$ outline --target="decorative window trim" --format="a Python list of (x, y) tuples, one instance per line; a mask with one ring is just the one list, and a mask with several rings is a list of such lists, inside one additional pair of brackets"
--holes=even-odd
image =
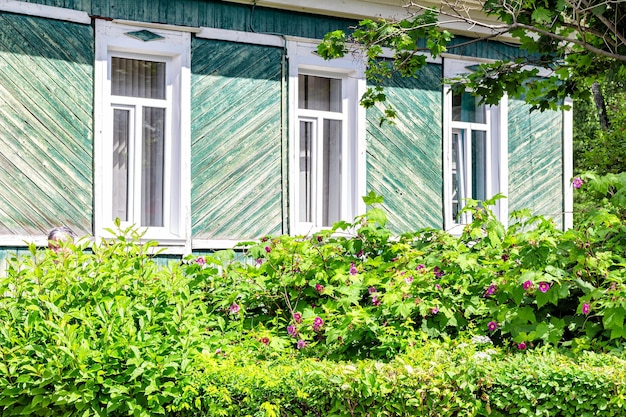
[(113, 227), (113, 222), (109, 218), (110, 195), (106, 192), (111, 190), (111, 144), (107, 144), (108, 139), (105, 129), (105, 121), (111, 104), (109, 98), (108, 61), (111, 50), (117, 54), (141, 57), (159, 56), (171, 62), (174, 70), (172, 84), (167, 86), (172, 102), (172, 125), (179, 127), (173, 137), (178, 153), (172, 152), (166, 164), (171, 163), (174, 169), (170, 178), (174, 180), (172, 188), (176, 187), (176, 193), (169, 206), (169, 215), (165, 222), (168, 228), (141, 228), (146, 231), (144, 240), (157, 240), (161, 246), (182, 247), (184, 252), (191, 252), (190, 177), (190, 64), (191, 50), (190, 33), (152, 28), (150, 30), (164, 39), (144, 41), (125, 35), (129, 32), (140, 30), (144, 26), (121, 24), (97, 19), (96, 25), (95, 84), (94, 111), (94, 234), (97, 239), (111, 236), (105, 229)]
[(301, 72), (311, 75), (331, 76), (341, 78), (348, 83), (342, 98), (347, 114), (348, 123), (343, 130), (346, 136), (343, 149), (347, 149), (345, 174), (342, 189), (350, 189), (350, 193), (342, 193), (341, 218), (350, 222), (356, 215), (365, 213), (365, 206), (361, 198), (366, 193), (365, 130), (366, 111), (359, 103), (360, 97), (365, 93), (366, 85), (363, 65), (351, 57), (327, 61), (317, 55), (316, 48), (319, 41), (309, 42), (303, 39), (292, 39), (287, 39), (287, 48), (289, 63), (289, 129), (289, 229), (291, 235), (308, 234), (321, 230), (321, 227), (302, 222), (297, 222), (299, 185), (295, 179), (298, 178), (297, 150), (295, 145), (299, 138), (299, 124), (297, 112), (298, 98), (298, 76)]
[[(508, 167), (508, 98), (505, 94), (498, 106), (489, 106), (487, 111), (491, 112), (491, 119), (489, 124), (491, 153), (491, 166), (495, 168), (488, 182), (487, 199), (498, 193), (504, 194), (505, 198), (499, 199), (492, 209), (495, 215), (506, 227), (508, 223)], [(452, 96), (450, 84), (445, 84), (443, 90), (443, 106), (444, 130), (443, 135), (444, 209), (444, 230), (456, 235), (461, 234), (465, 223), (457, 223), (453, 217), (452, 208), (452, 138), (453, 132), (452, 109)], [(460, 74), (469, 72), (468, 66), (485, 60), (461, 59), (444, 58), (444, 78), (451, 78)]]

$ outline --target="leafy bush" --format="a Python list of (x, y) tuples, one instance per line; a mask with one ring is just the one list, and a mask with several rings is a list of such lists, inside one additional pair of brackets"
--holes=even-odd
[(0, 363), (0, 406), (4, 407), (4, 414), (43, 415), (152, 415), (165, 413), (166, 407), (179, 396), (196, 356), (207, 344), (205, 330), (209, 318), (203, 298), (206, 282), (187, 278), (175, 265), (170, 268), (160, 268), (148, 255), (154, 244), (137, 245), (138, 235), (130, 229), (122, 232), (117, 241), (92, 246), (88, 252), (85, 242), (58, 254), (48, 250), (39, 252), (34, 246), (30, 247), (31, 256), (13, 261), (0, 288), (0, 344), (2, 355)]
[(89, 245), (85, 240), (56, 253), (30, 246), (30, 255), (11, 260), (6, 278), (0, 278), (0, 407), (3, 415), (209, 415), (213, 416), (494, 415), (622, 415), (625, 396), (623, 353), (626, 318), (624, 176), (597, 177), (590, 174), (580, 178), (583, 191), (603, 194), (603, 207), (592, 210), (576, 230), (560, 231), (550, 220), (518, 211), (508, 229), (496, 220), (488, 207), (496, 200), (467, 205), (473, 220), (458, 239), (438, 230), (426, 229), (394, 237), (386, 227), (381, 198), (371, 193), (366, 199), (368, 214), (310, 237), (276, 236), (245, 244), (237, 251), (224, 251), (205, 256), (191, 256), (164, 266), (154, 260), (155, 243), (142, 244), (135, 228), (119, 230), (116, 240)]
[(494, 217), (487, 205), (469, 204), (465, 210), (472, 212), (473, 220), (458, 239), (438, 230), (425, 230), (394, 237), (384, 226), (384, 212), (375, 206), (383, 200), (372, 194), (366, 200), (371, 207), (367, 215), (351, 223), (337, 223), (334, 228), (311, 237), (275, 236), (245, 247), (251, 262), (230, 264), (212, 283), (207, 298), (224, 323), (231, 323), (235, 339), (245, 336), (270, 345), (275, 349), (297, 349), (306, 355), (331, 358), (368, 358), (389, 359), (426, 338), (456, 337), (461, 334), (488, 335), (504, 347), (523, 348), (543, 344), (570, 346), (574, 350), (619, 348), (624, 338), (624, 273), (625, 249), (623, 239), (625, 225), (618, 213), (623, 204), (617, 191), (604, 208), (591, 213), (587, 225), (577, 230), (559, 231), (551, 220), (522, 211), (513, 214), (514, 224), (506, 230)]

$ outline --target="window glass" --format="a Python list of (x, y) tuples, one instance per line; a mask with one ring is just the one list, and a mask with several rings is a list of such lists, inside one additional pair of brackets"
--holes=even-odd
[(299, 210), (298, 221), (303, 222), (313, 222), (312, 211), (312, 194), (313, 190), (312, 181), (313, 172), (312, 167), (312, 143), (314, 136), (314, 123), (310, 121), (300, 121), (300, 132), (299, 155), (298, 161), (299, 167), (298, 171), (299, 173)]
[(453, 93), (452, 100), (452, 120), (456, 121), (476, 123), (486, 123), (486, 108), (484, 104), (479, 105), (479, 98), (472, 95), (466, 92), (461, 94)]
[(130, 125), (130, 110), (114, 109), (113, 130), (113, 166), (112, 209), (113, 207), (112, 219), (118, 218), (123, 221), (128, 221), (129, 199), (128, 193), (129, 173), (129, 147)]
[(111, 94), (113, 95), (143, 98), (161, 99), (165, 99), (165, 63), (134, 59), (130, 59), (118, 57), (111, 57)]
[(141, 226), (149, 226), (160, 227), (164, 226), (163, 218), (164, 198), (164, 160), (165, 138), (165, 109), (159, 108), (145, 107), (143, 113), (143, 126), (141, 176)]
[(298, 108), (303, 109), (337, 112), (342, 112), (341, 93), (342, 86), (340, 79), (335, 79), (309, 75), (298, 75), (298, 82), (299, 93), (298, 100)]
[(331, 120), (324, 120), (323, 143), (323, 178), (322, 211), (323, 209), (322, 222), (322, 227), (330, 227), (334, 223), (340, 220), (341, 182), (342, 162), (341, 145), (342, 141), (341, 136), (342, 126), (341, 121)]

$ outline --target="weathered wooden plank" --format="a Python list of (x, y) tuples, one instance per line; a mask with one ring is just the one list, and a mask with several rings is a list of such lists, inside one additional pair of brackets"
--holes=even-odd
[(281, 156), (280, 139), (281, 101), (281, 62), (282, 50), (265, 47), (236, 45), (231, 43), (197, 39), (193, 41), (192, 90), (192, 226), (194, 237), (201, 239), (253, 238), (282, 232)]
[(534, 214), (543, 215), (554, 218), (557, 225), (562, 226), (563, 204), (563, 166), (562, 143), (562, 117), (560, 113), (547, 111), (542, 113), (534, 112), (529, 114), (529, 107), (521, 102), (513, 99), (509, 105), (509, 207), (511, 211), (529, 207)]
[(78, 233), (91, 233), (92, 201), (92, 120), (93, 29), (88, 26), (4, 13), (0, 13), (0, 199), (4, 207), (0, 217), (0, 233), (23, 234), (43, 234), (51, 227), (60, 224), (72, 225)]
[(396, 109), (398, 116), (393, 125), (387, 124), (379, 126), (381, 112), (376, 109), (368, 110), (367, 167), (368, 190), (373, 190), (384, 197), (390, 228), (397, 232), (413, 230), (424, 227), (442, 227), (443, 221), (442, 194), (442, 110), (441, 65), (429, 65), (417, 79), (396, 79), (386, 90), (388, 102)]

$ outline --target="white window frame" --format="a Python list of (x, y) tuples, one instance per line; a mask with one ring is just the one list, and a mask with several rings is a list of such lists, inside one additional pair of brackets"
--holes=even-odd
[[(112, 126), (114, 108), (132, 109), (138, 103), (153, 106), (166, 108), (164, 182), (164, 227), (142, 227), (141, 232), (145, 231), (144, 240), (157, 240), (160, 245), (180, 248), (174, 251), (185, 253), (191, 251), (190, 184), (190, 74), (191, 38), (188, 32), (168, 30), (155, 27), (147, 29), (163, 38), (149, 41), (140, 40), (127, 35), (128, 32), (146, 30), (140, 25), (123, 24), (97, 19), (96, 25), (94, 137), (94, 165), (95, 173), (94, 186), (95, 238), (107, 238), (112, 236), (106, 229), (115, 227), (112, 217)], [(111, 95), (110, 64), (111, 56), (166, 62), (166, 101), (161, 100), (129, 98)], [(140, 201), (140, 195), (136, 192), (133, 200)], [(123, 227), (132, 225), (124, 222)]]
[[(471, 221), (470, 216), (465, 215), (455, 220), (453, 213), (453, 202), (452, 197), (453, 183), (452, 179), (453, 159), (452, 143), (454, 132), (464, 131), (467, 142), (471, 142), (471, 132), (478, 130), (486, 131), (486, 159), (488, 163), (486, 170), (486, 188), (485, 193), (488, 199), (499, 193), (507, 197), (508, 190), (508, 96), (504, 96), (498, 106), (486, 106), (486, 123), (471, 123), (452, 120), (452, 94), (450, 84), (445, 84), (443, 90), (443, 104), (444, 130), (443, 134), (444, 176), (444, 230), (456, 235), (461, 234), (464, 226)], [(466, 59), (443, 58), (445, 80), (470, 72), (469, 67), (476, 65), (481, 61)], [(506, 198), (498, 199), (495, 207), (491, 207), (497, 219), (506, 226), (508, 222), (508, 202)], [(463, 166), (456, 169), (466, 169), (466, 178), (472, 178), (468, 175), (469, 166)], [(471, 184), (465, 184), (466, 189), (471, 189)], [(466, 155), (472, 154), (467, 151)], [(468, 144), (466, 150), (470, 149)]]
[[(316, 217), (313, 222), (297, 222), (299, 210), (299, 197), (300, 193), (298, 165), (300, 129), (300, 120), (315, 121), (331, 118), (342, 121), (342, 141), (341, 148), (342, 162), (341, 183), (340, 220), (352, 221), (356, 215), (365, 213), (365, 207), (361, 197), (366, 194), (365, 157), (365, 130), (366, 120), (365, 109), (358, 103), (366, 88), (363, 64), (351, 57), (329, 60), (325, 60), (316, 54), (317, 42), (299, 39), (287, 39), (289, 66), (289, 221), (290, 235), (307, 235), (321, 230), (321, 215), (314, 207), (313, 212)], [(337, 113), (298, 109), (298, 78), (300, 74), (342, 79), (342, 104), (343, 114), (339, 117)], [(318, 201), (317, 208), (322, 204), (314, 197), (313, 202)]]

